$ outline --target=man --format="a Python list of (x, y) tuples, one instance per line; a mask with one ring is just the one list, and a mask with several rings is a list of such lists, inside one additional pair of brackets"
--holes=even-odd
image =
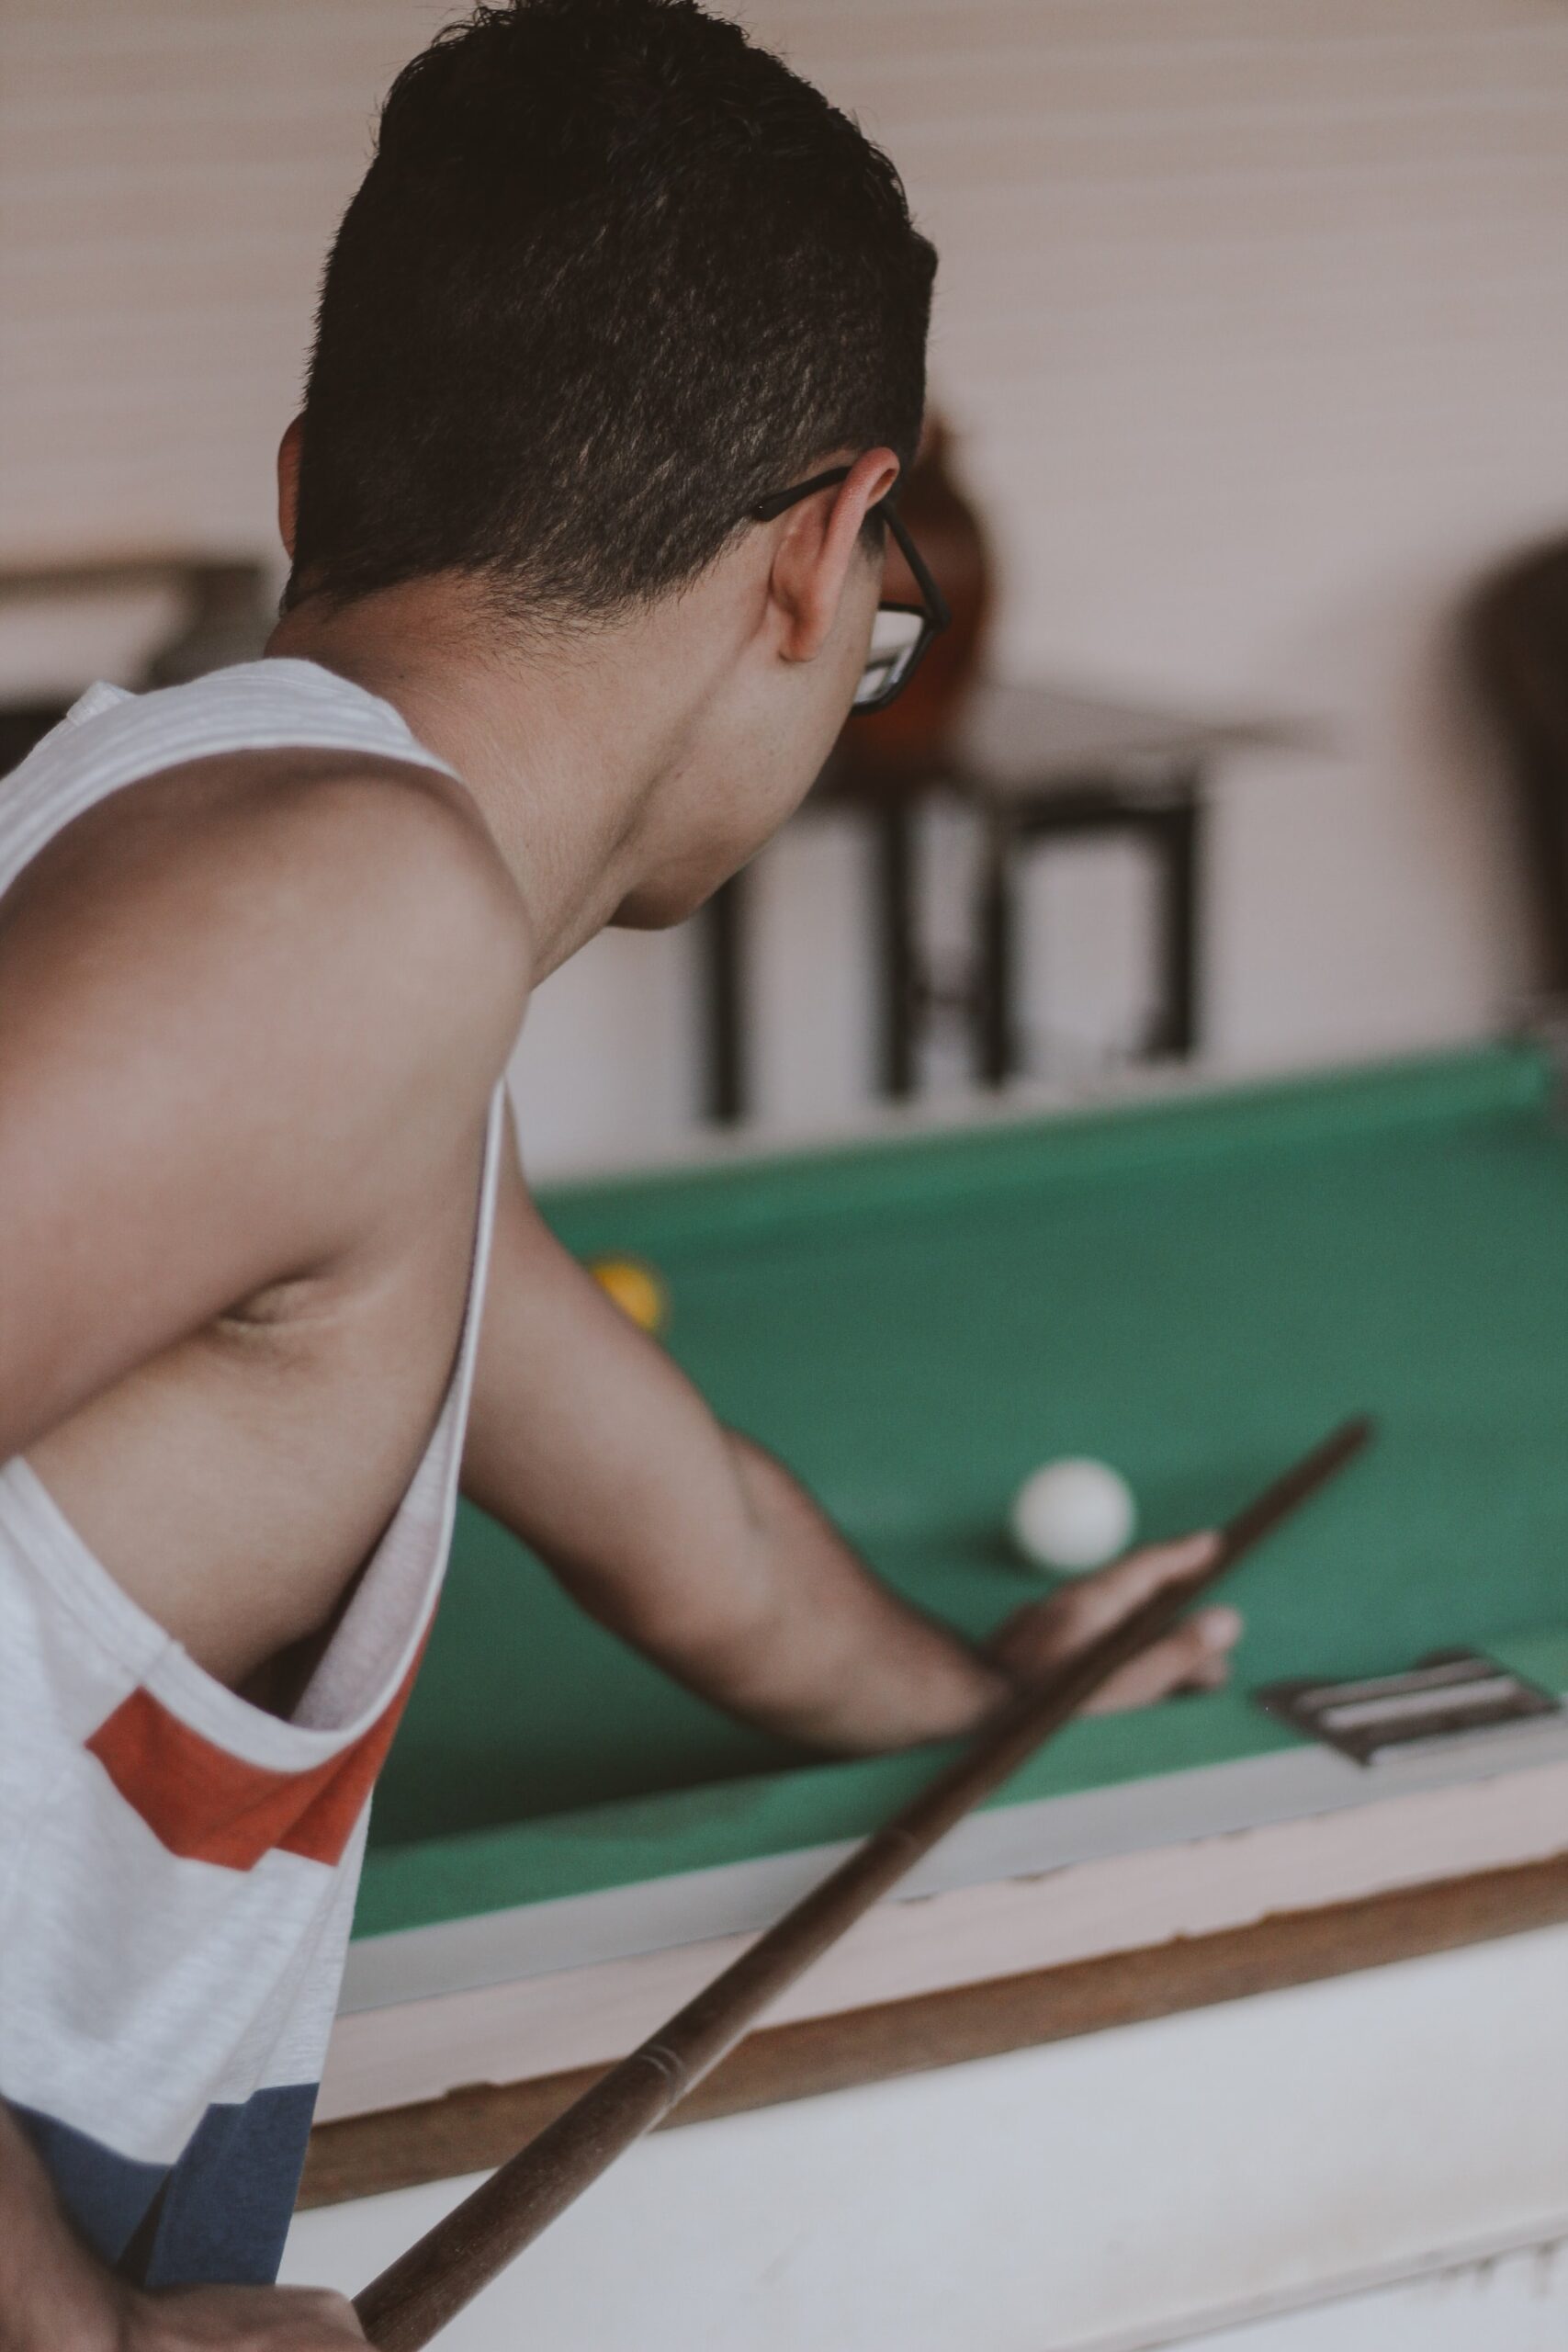
[[(358, 2335), (345, 2303), (273, 2288), (341, 1961), (368, 1797), (434, 1607), (457, 1482), (528, 1540), (585, 1608), (714, 1702), (795, 1738), (845, 1752), (923, 1741), (978, 1725), (1012, 1686), (1202, 1556), (1202, 1541), (1146, 1555), (1015, 1621), (983, 1656), (879, 1586), (777, 1461), (728, 1430), (555, 1243), (529, 1204), (498, 1089), (531, 989), (604, 925), (677, 922), (752, 854), (802, 799), (852, 704), (894, 688), (924, 632), (877, 614), (886, 502), (917, 442), (932, 262), (889, 164), (814, 92), (691, 0), (520, 0), (444, 35), (400, 77), (327, 270), (307, 401), (280, 452), (281, 518), (294, 569), (268, 659), (141, 699), (95, 688), (0, 793), (0, 2348), (322, 2352)], [(1207, 1611), (1108, 1694), (1126, 1704), (1222, 1677), (1235, 1617)]]

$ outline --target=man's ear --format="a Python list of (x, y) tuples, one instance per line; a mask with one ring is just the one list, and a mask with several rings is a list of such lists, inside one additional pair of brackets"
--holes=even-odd
[(296, 415), (285, 431), (278, 450), (276, 466), (278, 500), (277, 510), (278, 528), (286, 552), (292, 562), (295, 548), (299, 470), (302, 447), (303, 416)]
[(785, 622), (782, 651), (786, 661), (809, 662), (819, 654), (831, 634), (868, 513), (894, 487), (900, 468), (893, 450), (880, 447), (857, 458), (842, 483), (817, 493), (778, 518), (770, 586), (773, 603)]

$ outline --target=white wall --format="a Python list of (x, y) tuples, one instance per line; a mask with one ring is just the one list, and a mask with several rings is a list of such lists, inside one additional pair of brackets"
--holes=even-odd
[[(1448, 679), (1447, 616), (1468, 579), (1497, 552), (1568, 517), (1568, 13), (1554, 0), (755, 0), (743, 12), (889, 145), (943, 254), (934, 375), (1000, 539), (1010, 591), (998, 659), (1009, 672), (1141, 689), (1206, 707), (1280, 709), (1329, 721), (1332, 751), (1237, 760), (1227, 774), (1216, 851), (1210, 1000), (1214, 1047), (1230, 1059), (1353, 1053), (1472, 1032), (1495, 1018), (1518, 979), (1518, 913), (1494, 780)], [(270, 451), (297, 388), (320, 252), (366, 154), (376, 93), (446, 8), (423, 0), (7, 0), (0, 101), (2, 562), (159, 544), (263, 545), (270, 530)], [(545, 991), (522, 1061), (539, 1163), (671, 1134), (693, 1101), (686, 943), (616, 940)], [(781, 851), (765, 880), (766, 1083), (773, 1110), (807, 1119), (852, 1097), (864, 1064), (850, 845), (818, 835)], [(1054, 943), (1048, 1019), (1089, 1041), (1116, 1028), (1126, 988), (1106, 932), (1135, 936), (1134, 878), (1114, 862), (1040, 886)], [(0, 624), (0, 682), (38, 675), (46, 657)]]

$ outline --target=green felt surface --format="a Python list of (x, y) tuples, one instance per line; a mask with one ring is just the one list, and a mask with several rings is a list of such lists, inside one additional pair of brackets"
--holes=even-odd
[[(978, 1633), (1042, 1588), (1010, 1559), (999, 1531), (1012, 1489), (1043, 1458), (1083, 1451), (1114, 1461), (1134, 1483), (1149, 1535), (1223, 1516), (1348, 1409), (1371, 1408), (1382, 1425), (1376, 1451), (1239, 1573), (1233, 1590), (1247, 1617), (1239, 1682), (1399, 1667), (1435, 1646), (1473, 1641), (1540, 1673), (1568, 1666), (1550, 1630), (1568, 1622), (1568, 1139), (1556, 1122), (1546, 1058), (1521, 1046), (1090, 1114), (562, 1190), (544, 1204), (569, 1247), (650, 1257), (672, 1289), (671, 1350), (725, 1416), (788, 1459), (883, 1573), (926, 1606)], [(667, 1681), (580, 1615), (509, 1536), (466, 1509), (433, 1645), (378, 1797), (357, 1931), (367, 1933), (858, 1834), (915, 1785), (931, 1756), (824, 1764), (732, 1724)], [(1003, 1799), (1140, 1777), (1292, 1744), (1242, 1696), (1226, 1694), (1070, 1728)]]

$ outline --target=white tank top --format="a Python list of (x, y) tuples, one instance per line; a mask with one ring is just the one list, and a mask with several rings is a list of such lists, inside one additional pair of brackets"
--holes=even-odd
[[(75, 2224), (106, 2260), (147, 2285), (271, 2278), (291, 2211), (349, 1929), (372, 1786), (407, 1697), (435, 1605), (449, 1546), (491, 1223), (504, 1099), (499, 1088), (491, 1111), (466, 1315), (453, 1374), (425, 1453), (300, 1702), (288, 1721), (260, 1711), (210, 1677), (118, 1588), (20, 1457), (0, 1465), (0, 2092), (34, 2141)], [(392, 707), (311, 662), (276, 659), (139, 696), (96, 684), (0, 787), (0, 895), (66, 824), (114, 791), (176, 764), (227, 752), (331, 747), (440, 767)]]

